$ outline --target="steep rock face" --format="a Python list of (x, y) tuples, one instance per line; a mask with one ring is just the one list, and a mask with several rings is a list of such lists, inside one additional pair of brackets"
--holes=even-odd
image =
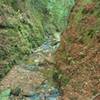
[[(62, 86), (63, 94), (63, 100), (89, 100), (93, 97), (92, 96), (100, 92), (100, 79), (99, 81), (100, 75), (100, 12), (100, 1), (98, 0), (76, 0), (76, 4), (72, 10), (72, 11), (69, 18), (67, 30), (62, 33), (61, 40), (61, 44), (59, 48), (56, 53), (56, 59), (57, 67), (63, 74), (64, 72), (64, 78), (65, 76), (69, 80), (65, 86)], [(63, 84), (63, 83), (64, 82), (60, 83)]]

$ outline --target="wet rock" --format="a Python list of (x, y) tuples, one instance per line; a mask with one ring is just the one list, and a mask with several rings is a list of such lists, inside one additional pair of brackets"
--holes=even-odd
[(57, 97), (48, 97), (48, 100), (57, 100)]
[(30, 99), (31, 100), (40, 100), (40, 98), (39, 94), (35, 94), (29, 97)]
[(55, 89), (51, 91), (50, 94), (52, 97), (56, 97), (60, 95), (60, 91), (59, 93), (58, 89)]

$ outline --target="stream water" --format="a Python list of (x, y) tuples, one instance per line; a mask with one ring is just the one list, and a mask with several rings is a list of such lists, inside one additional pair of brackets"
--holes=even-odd
[[(61, 94), (59, 89), (57, 87), (53, 79), (53, 75), (55, 70), (54, 71), (55, 65), (50, 62), (49, 64), (49, 60), (52, 60), (53, 58), (53, 54), (56, 50), (59, 45), (59, 42), (55, 44), (53, 40), (53, 42), (49, 40), (45, 42), (39, 47), (34, 50), (33, 51), (33, 55), (32, 53), (29, 57), (25, 57), (21, 64), (20, 64), (11, 70), (8, 74), (3, 80), (0, 85), (0, 88), (4, 88), (4, 90), (9, 89), (7, 88), (11, 89), (11, 90), (7, 96), (6, 94), (6, 98), (8, 95), (9, 99), (4, 99), (5, 96), (1, 97), (0, 96), (0, 100), (60, 100), (59, 98)], [(7, 93), (6, 91), (4, 94)], [(48, 59), (48, 62), (47, 60)], [(28, 92), (25, 92), (26, 91)]]
[[(59, 89), (55, 85), (52, 78), (53, 74), (52, 76), (53, 73), (51, 73), (51, 75), (48, 76), (52, 79), (47, 78), (49, 79), (45, 78), (47, 79), (39, 86), (37, 87), (41, 90), (38, 90), (41, 92), (37, 92), (35, 89), (33, 90), (34, 92), (31, 96), (27, 97), (31, 99), (29, 100), (58, 100), (60, 95), (60, 93)], [(52, 41), (48, 41), (50, 40), (47, 41), (43, 43), (45, 44), (43, 44), (38, 48), (37, 48), (34, 52), (36, 56), (35, 62), (36, 61), (33, 65), (27, 65), (27, 68), (31, 68), (29, 69), (36, 72), (37, 71), (41, 71), (41, 66), (43, 71), (44, 69), (46, 73), (47, 70), (45, 69), (51, 70), (49, 71), (53, 70), (53, 67), (55, 67), (47, 64), (48, 66), (39, 65), (39, 63), (44, 63), (44, 59), (42, 58), (41, 54), (46, 56), (50, 53), (51, 53), (51, 54), (55, 52), (55, 51), (59, 45), (59, 43), (55, 45), (52, 45)], [(37, 58), (37, 56), (39, 57), (41, 58)], [(33, 70), (32, 68), (33, 66)], [(38, 70), (35, 70), (36, 69)]]

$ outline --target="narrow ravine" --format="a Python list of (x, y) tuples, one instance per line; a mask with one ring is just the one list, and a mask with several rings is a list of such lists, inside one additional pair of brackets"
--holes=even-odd
[[(68, 17), (73, 6), (74, 6), (75, 2), (74, 0), (21, 0), (0, 0), (0, 58), (0, 100), (60, 100), (61, 92), (59, 84), (60, 84), (57, 80), (59, 77), (56, 67), (55, 54), (56, 51), (59, 46), (60, 42), (60, 34), (66, 29)], [(60, 77), (61, 79), (61, 74)]]
[(100, 0), (0, 0), (0, 100), (100, 100)]

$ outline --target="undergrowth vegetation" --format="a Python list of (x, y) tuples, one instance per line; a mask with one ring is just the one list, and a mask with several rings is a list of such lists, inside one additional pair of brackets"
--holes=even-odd
[[(37, 48), (39, 46), (45, 41), (49, 39), (49, 37), (56, 38), (56, 40), (58, 39), (58, 35), (63, 31), (67, 23), (67, 18), (71, 9), (74, 4), (74, 0), (59, 0), (61, 1), (55, 0), (0, 0), (0, 66), (3, 70), (4, 66), (5, 66), (5, 70), (12, 68), (6, 67), (18, 63), (18, 61), (22, 60), (24, 55), (28, 55), (27, 56), (33, 51), (33, 48)], [(5, 76), (1, 74), (0, 77), (1, 77)], [(0, 73), (4, 72), (2, 71), (2, 69)], [(5, 71), (8, 72), (8, 71), (9, 70)], [(7, 63), (8, 65), (6, 66)]]

